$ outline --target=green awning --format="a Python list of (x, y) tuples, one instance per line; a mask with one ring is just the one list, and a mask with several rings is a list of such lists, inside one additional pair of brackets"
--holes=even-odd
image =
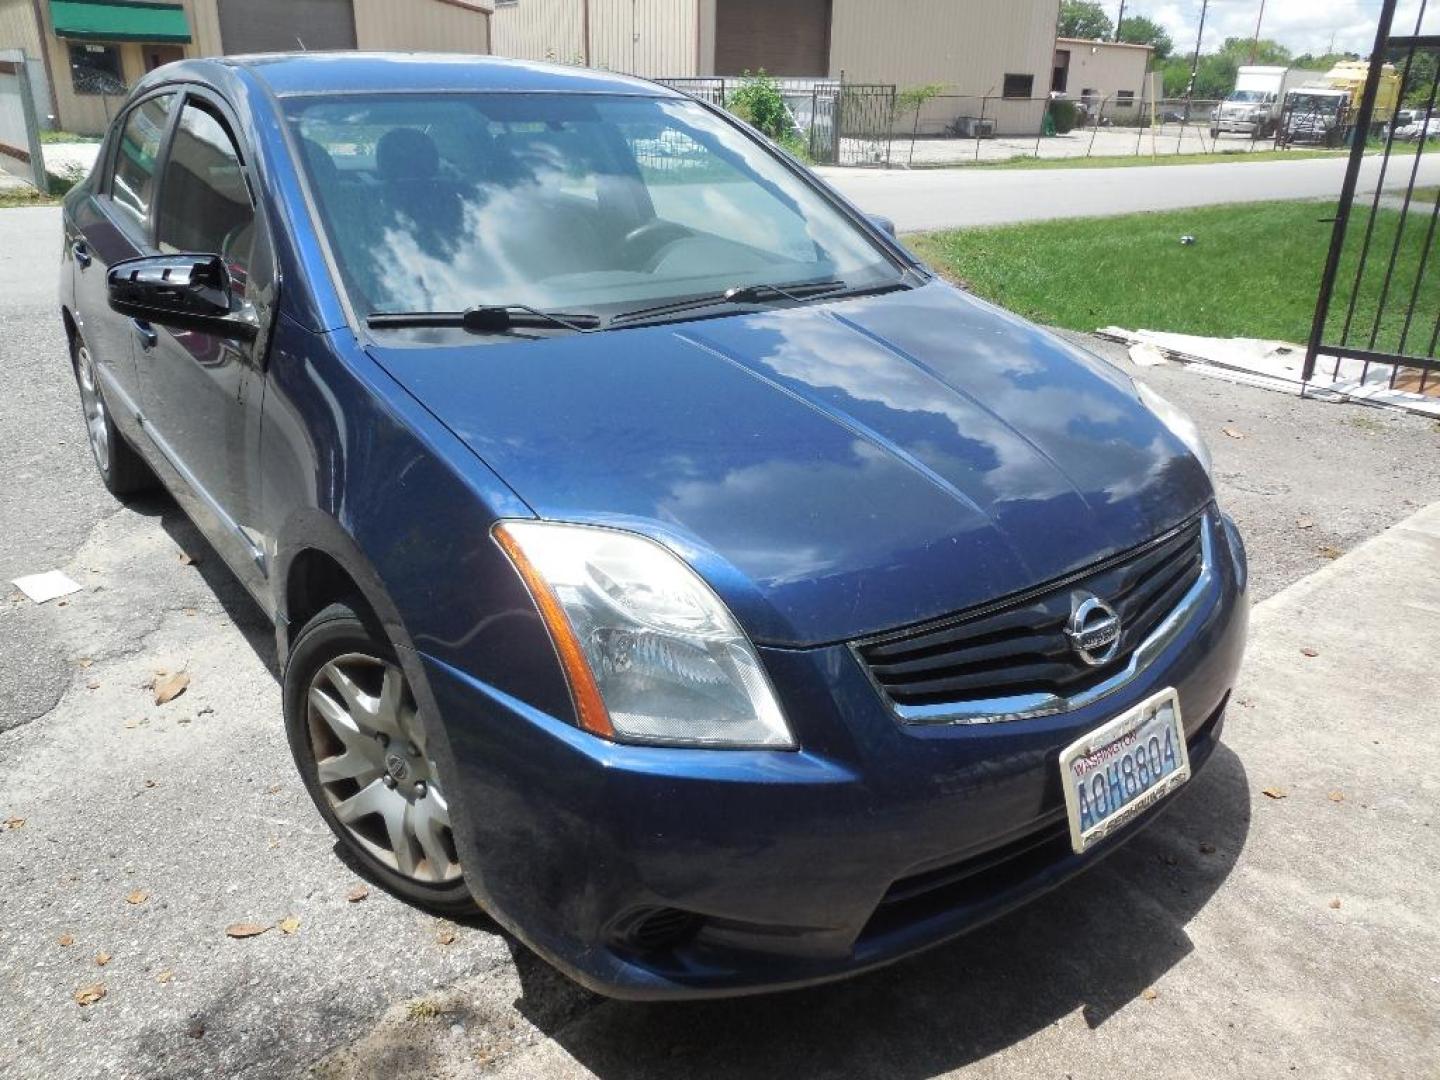
[(54, 32), (57, 37), (86, 40), (165, 42), (189, 43), (192, 39), (189, 24), (183, 7), (177, 3), (147, 3), (140, 0), (51, 0), (49, 5)]

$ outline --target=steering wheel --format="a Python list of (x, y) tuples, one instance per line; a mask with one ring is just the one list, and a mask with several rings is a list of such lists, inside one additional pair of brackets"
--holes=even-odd
[(659, 253), (669, 245), (693, 235), (692, 230), (673, 222), (655, 218), (627, 232), (622, 242), (622, 256), (628, 265), (649, 267)]

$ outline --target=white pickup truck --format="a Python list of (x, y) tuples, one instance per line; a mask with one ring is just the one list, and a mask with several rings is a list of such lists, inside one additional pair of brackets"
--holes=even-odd
[(1279, 124), (1286, 93), (1309, 80), (1319, 79), (1324, 73), (1294, 68), (1271, 66), (1240, 66), (1237, 72), (1236, 87), (1212, 113), (1210, 124), (1210, 136), (1215, 139), (1223, 132), (1243, 134), (1257, 140), (1272, 136)]

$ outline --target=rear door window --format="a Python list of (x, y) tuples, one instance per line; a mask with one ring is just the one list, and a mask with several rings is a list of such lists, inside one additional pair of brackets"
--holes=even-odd
[(148, 221), (156, 183), (156, 166), (175, 95), (167, 94), (145, 100), (131, 111), (121, 132), (110, 187), (111, 202), (125, 216), (143, 229)]

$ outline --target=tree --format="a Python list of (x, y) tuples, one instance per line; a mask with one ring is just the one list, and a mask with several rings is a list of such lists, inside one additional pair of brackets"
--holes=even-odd
[(1126, 17), (1119, 30), (1119, 40), (1130, 44), (1149, 45), (1153, 47), (1155, 62), (1164, 61), (1173, 52), (1173, 42), (1170, 36), (1161, 26), (1145, 16), (1137, 15)]
[(1107, 40), (1113, 35), (1114, 25), (1101, 4), (1090, 0), (1062, 0), (1057, 27), (1057, 37)]
[[(1230, 58), (1238, 66), (1251, 64), (1269, 66), (1290, 66), (1293, 61), (1291, 52), (1284, 46), (1272, 40), (1262, 38), (1256, 43), (1250, 38), (1232, 37), (1225, 40), (1219, 51), (1220, 55)], [(1252, 49), (1254, 58), (1252, 62)]]

